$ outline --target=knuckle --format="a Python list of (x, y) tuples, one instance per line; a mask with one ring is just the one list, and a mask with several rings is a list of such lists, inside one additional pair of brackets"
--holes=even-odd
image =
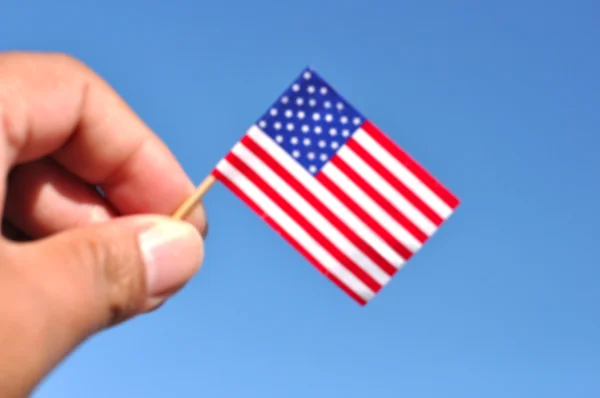
[(6, 141), (8, 147), (18, 149), (23, 147), (26, 143), (28, 139), (27, 112), (23, 99), (19, 95), (21, 82), (17, 79), (13, 79), (4, 84), (5, 80), (0, 75), (0, 138)]
[(21, 148), (25, 146), (29, 138), (27, 132), (27, 126), (26, 113), (24, 107), (19, 101), (15, 101), (11, 102), (5, 99), (5, 97), (0, 91), (0, 136), (6, 143), (8, 147), (18, 151)]
[(32, 111), (35, 96), (52, 91), (63, 86), (74, 87), (74, 91), (83, 97), (87, 82), (96, 78), (96, 74), (80, 60), (69, 54), (58, 52), (46, 53), (8, 52), (0, 55), (0, 138), (7, 142), (8, 146), (18, 152), (27, 145), (30, 138)]

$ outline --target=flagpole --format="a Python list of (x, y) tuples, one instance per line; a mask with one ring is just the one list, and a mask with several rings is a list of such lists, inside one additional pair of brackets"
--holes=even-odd
[(174, 212), (172, 216), (177, 219), (181, 220), (188, 216), (191, 211), (199, 204), (202, 198), (208, 191), (217, 181), (216, 177), (211, 174), (209, 174), (198, 186), (192, 195)]

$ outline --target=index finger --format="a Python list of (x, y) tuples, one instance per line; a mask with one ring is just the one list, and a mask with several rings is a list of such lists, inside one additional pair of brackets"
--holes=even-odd
[[(66, 169), (86, 182), (100, 187), (109, 203), (121, 214), (147, 213), (170, 214), (193, 192), (194, 186), (174, 156), (166, 146), (140, 119), (117, 93), (102, 79), (78, 60), (62, 54), (22, 53), (5, 53), (0, 56), (0, 131), (3, 131), (6, 161), (2, 166), (6, 172), (12, 165), (51, 155)], [(203, 208), (189, 219), (203, 230), (205, 226)]]

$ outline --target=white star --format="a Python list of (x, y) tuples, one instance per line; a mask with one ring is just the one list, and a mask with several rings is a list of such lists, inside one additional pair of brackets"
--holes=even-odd
[(315, 91), (315, 87), (311, 85), (312, 86), (308, 86), (307, 88), (307, 92), (310, 94), (313, 94)]
[(305, 116), (305, 112), (303, 111), (299, 111), (297, 115), (298, 118), (300, 119), (304, 119)]
[(350, 131), (346, 129), (345, 128), (342, 132), (342, 136), (344, 137), (348, 137), (350, 135)]
[(282, 127), (280, 122), (278, 121), (277, 120), (274, 124), (274, 128), (277, 130), (281, 129), (281, 127)]
[(283, 142), (283, 136), (279, 135), (276, 136), (276, 141), (279, 143)]
[(338, 102), (336, 106), (338, 110), (342, 111), (340, 110), (344, 109), (344, 106), (342, 102)]
[(308, 133), (310, 129), (308, 125), (303, 125), (301, 129), (303, 131), (301, 132)]
[(303, 142), (305, 146), (309, 146), (311, 144), (311, 140), (308, 138), (304, 138)]
[(292, 111), (288, 109), (288, 110), (285, 111), (285, 115), (287, 118), (291, 118), (293, 116), (293, 112)]
[(307, 155), (307, 157), (309, 160), (313, 160), (315, 158), (315, 154), (314, 152), (310, 152)]
[(326, 87), (321, 87), (320, 92), (323, 95), (327, 94), (328, 91)]
[(346, 124), (348, 122), (348, 118), (347, 116), (343, 116), (340, 119), (340, 121), (342, 124)]
[(319, 113), (315, 112), (313, 115), (313, 120), (317, 121), (320, 120), (320, 116), (321, 117)]
[(328, 122), (332, 122), (333, 118), (333, 117), (331, 114), (327, 114), (325, 118), (326, 121)]
[(262, 119), (259, 123), (259, 125), (261, 128), (265, 128), (266, 126), (266, 122), (263, 120)]
[(325, 101), (324, 103), (324, 107), (328, 109), (331, 108), (331, 102), (329, 101)]
[(295, 84), (292, 86), (292, 90), (295, 92), (297, 92), (301, 89), (300, 88), (299, 84)]
[(331, 148), (333, 149), (337, 149), (339, 146), (338, 142), (337, 141), (333, 141), (331, 144)]
[(294, 126), (293, 123), (288, 123), (286, 127), (288, 131), (292, 131), (294, 130)]
[(298, 137), (294, 136), (292, 137), (291, 137), (290, 141), (292, 145), (297, 145), (298, 143)]
[(320, 156), (320, 160), (324, 162), (328, 159), (328, 158), (327, 154), (323, 153)]
[(309, 171), (312, 173), (316, 173), (317, 169), (317, 167), (313, 165), (309, 166)]
[(297, 97), (296, 104), (299, 106), (303, 105), (304, 101), (305, 100), (301, 97), (299, 97), (298, 99)]
[(271, 110), (270, 108), (270, 115), (272, 116), (276, 116), (278, 112), (276, 108), (272, 108)]
[(355, 117), (353, 120), (353, 122), (355, 125), (359, 125), (360, 123), (360, 119), (359, 117)]
[(318, 146), (322, 148), (324, 148), (326, 145), (326, 141), (322, 140), (321, 139), (318, 143)]
[(303, 73), (305, 74), (303, 75), (306, 80), (309, 80), (311, 77), (312, 76), (310, 72), (306, 71), (308, 72)]
[(300, 151), (296, 150), (295, 149), (292, 153), (292, 154), (294, 158), (298, 158), (300, 155)]
[(333, 136), (337, 135), (337, 129), (333, 128), (332, 127), (329, 131), (330, 135)]
[(290, 99), (286, 96), (285, 96), (281, 98), (281, 102), (284, 104), (287, 104), (289, 100)]
[(315, 126), (314, 130), (316, 134), (320, 134), (322, 131), (322, 130), (321, 126)]
[(317, 103), (315, 99), (311, 98), (309, 101), (309, 105), (312, 107), (316, 106)]

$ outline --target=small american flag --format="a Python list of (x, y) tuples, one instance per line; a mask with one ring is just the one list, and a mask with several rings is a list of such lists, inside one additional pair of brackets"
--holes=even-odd
[(311, 68), (306, 68), (291, 85), (257, 121), (213, 170), (213, 175), (241, 199), (325, 275), (362, 306), (368, 303), (406, 262), (414, 255), (458, 206), (459, 200), (387, 136), (354, 108)]

